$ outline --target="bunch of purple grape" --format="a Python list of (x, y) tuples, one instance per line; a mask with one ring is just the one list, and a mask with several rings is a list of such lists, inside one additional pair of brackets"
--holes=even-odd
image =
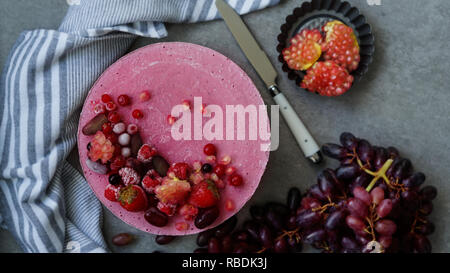
[(286, 204), (274, 202), (270, 202), (262, 206), (255, 205), (250, 208), (251, 219), (247, 220), (242, 224), (241, 228), (235, 229), (237, 222), (236, 216), (232, 217), (217, 227), (200, 233), (197, 238), (197, 243), (199, 247), (193, 252), (198, 253), (254, 253), (273, 252), (277, 253), (296, 252), (301, 252), (302, 248), (301, 238), (296, 223), (296, 214), (301, 202), (301, 195), (300, 190), (296, 188), (292, 188), (289, 192)]
[(366, 140), (357, 138), (349, 133), (343, 133), (340, 138), (341, 145), (333, 144), (327, 144), (323, 146), (322, 150), (325, 155), (340, 161), (340, 166), (336, 169), (326, 169), (319, 174), (317, 183), (309, 189), (302, 201), (296, 217), (296, 222), (303, 241), (325, 252), (386, 252), (427, 253), (431, 252), (431, 244), (427, 237), (434, 232), (435, 226), (426, 218), (433, 210), (432, 200), (436, 198), (437, 192), (436, 188), (432, 186), (421, 187), (425, 180), (425, 175), (419, 172), (414, 173), (413, 166), (409, 160), (401, 157), (396, 149), (392, 147), (386, 148), (373, 146)]

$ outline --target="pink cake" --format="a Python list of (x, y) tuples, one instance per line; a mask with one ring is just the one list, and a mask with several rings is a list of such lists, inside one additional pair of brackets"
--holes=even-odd
[[(153, 44), (139, 49), (125, 56), (109, 67), (100, 77), (89, 92), (81, 113), (78, 134), (78, 144), (80, 160), (85, 176), (92, 189), (101, 202), (115, 215), (130, 225), (152, 234), (173, 235), (195, 234), (201, 231), (191, 222), (187, 230), (181, 232), (175, 228), (175, 223), (183, 220), (181, 215), (170, 217), (169, 223), (163, 227), (157, 227), (150, 224), (144, 219), (144, 212), (130, 212), (121, 207), (119, 203), (107, 200), (104, 195), (106, 185), (108, 185), (108, 175), (100, 175), (90, 170), (86, 165), (87, 153), (86, 147), (93, 137), (84, 135), (80, 130), (96, 115), (93, 110), (93, 102), (98, 102), (103, 94), (109, 94), (115, 101), (119, 95), (126, 94), (132, 99), (132, 105), (118, 108), (118, 112), (127, 124), (134, 123), (138, 125), (143, 142), (153, 145), (169, 163), (184, 162), (191, 164), (196, 160), (206, 161), (203, 152), (204, 144), (213, 143), (218, 149), (217, 159), (229, 154), (232, 159), (231, 165), (237, 168), (244, 180), (244, 185), (237, 187), (229, 185), (219, 191), (221, 196), (219, 203), (220, 214), (216, 221), (206, 228), (211, 228), (221, 223), (239, 211), (254, 193), (264, 172), (269, 156), (269, 152), (261, 150), (261, 144), (266, 143), (260, 140), (228, 141), (207, 140), (175, 141), (171, 135), (171, 127), (166, 120), (171, 111), (172, 107), (186, 100), (194, 101), (194, 97), (201, 97), (205, 105), (213, 104), (221, 106), (225, 114), (225, 105), (263, 105), (264, 103), (257, 89), (244, 71), (229, 59), (216, 51), (197, 45), (186, 43), (174, 42)], [(139, 95), (144, 89), (151, 93), (151, 99), (144, 102), (139, 101)], [(137, 120), (133, 118), (131, 112), (135, 109), (141, 109), (144, 115), (142, 119)], [(225, 209), (225, 202), (228, 198), (234, 201), (235, 208), (232, 212)], [(203, 116), (203, 125), (209, 118)]]

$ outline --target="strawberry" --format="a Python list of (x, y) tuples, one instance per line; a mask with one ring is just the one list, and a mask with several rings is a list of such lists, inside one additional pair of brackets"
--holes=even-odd
[(360, 60), (360, 48), (358, 44), (357, 39), (352, 28), (339, 21), (332, 21), (323, 26), (323, 30), (326, 34), (326, 39), (323, 45), (322, 50), (325, 52), (324, 57), (325, 60), (331, 60), (335, 62), (345, 68), (350, 72), (356, 70), (359, 64)]
[(147, 208), (148, 204), (147, 196), (142, 188), (136, 185), (129, 185), (129, 186), (121, 188), (118, 193), (118, 202), (119, 200), (121, 206), (127, 210), (130, 211), (135, 212), (144, 210)]
[(118, 194), (118, 192), (120, 188), (119, 186), (111, 185), (113, 184), (108, 184), (105, 189), (105, 190), (104, 194), (105, 198), (113, 202), (117, 202)]
[(91, 160), (95, 162), (100, 159), (102, 163), (105, 164), (113, 157), (115, 148), (110, 141), (106, 138), (105, 134), (101, 131), (97, 131), (92, 141), (90, 142), (91, 144), (90, 151), (89, 149), (88, 155)]
[(178, 204), (183, 203), (185, 199), (188, 195), (191, 190), (191, 186), (190, 186), (189, 182), (182, 180), (175, 179), (171, 179), (165, 176), (161, 185), (157, 186), (154, 191), (157, 197), (161, 202), (165, 203), (174, 204)]
[(220, 197), (216, 186), (214, 182), (210, 180), (206, 179), (198, 184), (194, 185), (189, 200), (189, 204), (193, 205), (200, 208), (207, 208), (215, 205), (218, 201)]
[(168, 172), (173, 172), (176, 178), (177, 177), (179, 179), (184, 180), (188, 179), (190, 171), (190, 166), (186, 163), (175, 163), (177, 164), (173, 164), (169, 169)]
[(144, 190), (148, 193), (154, 193), (156, 187), (160, 185), (162, 183), (162, 179), (159, 175), (155, 170), (152, 169), (147, 172), (147, 173), (144, 177), (141, 183)]
[(311, 30), (305, 29), (291, 39), (291, 43), (290, 47), (284, 49), (282, 52), (284, 59), (290, 68), (296, 70), (306, 70), (312, 66), (320, 57), (322, 53), (321, 45), (320, 44), (322, 41), (322, 36), (318, 30)]
[(341, 95), (350, 89), (354, 79), (348, 72), (346, 69), (331, 61), (317, 62), (313, 67), (309, 69), (300, 86), (312, 92), (316, 92), (323, 96), (337, 96)]

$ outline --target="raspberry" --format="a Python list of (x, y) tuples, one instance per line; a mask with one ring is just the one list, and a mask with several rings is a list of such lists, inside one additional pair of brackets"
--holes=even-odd
[(214, 144), (210, 143), (205, 145), (203, 150), (205, 155), (209, 156), (216, 155), (216, 146), (215, 148)]
[(176, 204), (169, 204), (161, 202), (158, 202), (157, 207), (159, 210), (169, 216), (174, 216), (176, 211)]
[(198, 213), (198, 208), (190, 204), (186, 204), (182, 206), (179, 211), (180, 215), (182, 215), (186, 221), (189, 221), (193, 220)]
[(130, 104), (131, 102), (130, 97), (126, 95), (122, 94), (124, 95), (120, 95), (117, 99), (118, 104), (121, 106), (126, 106)]
[(103, 103), (107, 103), (113, 100), (112, 99), (110, 96), (111, 95), (106, 94), (104, 94), (101, 96), (101, 100)]
[(156, 171), (152, 169), (151, 171), (150, 169), (144, 177), (141, 183), (144, 190), (148, 193), (154, 194), (155, 188), (161, 184), (162, 180), (162, 179)]
[(186, 163), (176, 163), (171, 166), (168, 171), (171, 172), (175, 173), (174, 174), (178, 179), (185, 180), (189, 177), (190, 172), (190, 168), (188, 164)]
[(132, 117), (136, 119), (141, 119), (143, 118), (143, 114), (141, 110), (137, 109), (136, 109), (132, 111)]
[(191, 189), (190, 185), (187, 181), (181, 180), (173, 180), (167, 177), (163, 179), (162, 184), (156, 187), (155, 190), (156, 197), (162, 202), (166, 204), (179, 204), (183, 202), (188, 195)]
[(333, 21), (326, 24), (323, 29), (326, 34), (326, 41), (322, 48), (325, 52), (324, 57), (325, 60), (331, 60), (335, 62), (345, 68), (350, 72), (356, 70), (359, 64), (360, 60), (360, 49), (355, 35), (352, 28), (346, 25), (339, 21)]
[(243, 180), (242, 176), (241, 176), (238, 174), (234, 174), (229, 177), (229, 181), (230, 185), (235, 186), (241, 186), (243, 184)]
[(322, 40), (321, 33), (317, 30), (306, 30), (306, 29), (292, 38), (290, 47), (286, 48), (282, 52), (284, 59), (290, 68), (296, 70), (306, 70), (312, 66), (320, 57), (322, 53), (321, 45), (320, 44)]
[(115, 148), (112, 144), (101, 131), (98, 131), (91, 142), (91, 147), (88, 153), (89, 158), (93, 161), (95, 162), (100, 159), (103, 164), (105, 164), (113, 157)]
[(144, 163), (148, 163), (152, 161), (152, 157), (156, 155), (157, 155), (157, 150), (150, 145), (149, 144), (146, 144), (142, 145), (138, 152), (137, 157), (138, 160)]
[(219, 164), (214, 167), (213, 172), (219, 177), (220, 177), (224, 175), (226, 170), (226, 166), (222, 164)]
[(346, 69), (331, 61), (317, 62), (313, 67), (309, 69), (300, 86), (305, 89), (307, 89), (312, 92), (316, 92), (323, 96), (337, 96), (341, 95), (350, 89), (354, 79), (348, 72)]
[(116, 112), (110, 112), (108, 115), (108, 120), (113, 123), (118, 123), (121, 119), (120, 115)]
[(139, 183), (140, 182), (140, 178), (137, 172), (133, 169), (129, 167), (123, 167), (118, 172), (121, 177), (123, 182), (125, 186), (131, 185), (135, 185)]
[(104, 195), (106, 199), (107, 199), (110, 201), (115, 202), (117, 201), (119, 189), (120, 187), (110, 184), (108, 184), (105, 189)]

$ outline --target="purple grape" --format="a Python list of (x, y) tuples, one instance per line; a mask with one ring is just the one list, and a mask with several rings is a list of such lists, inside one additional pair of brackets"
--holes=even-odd
[(351, 151), (356, 148), (357, 148), (358, 144), (358, 140), (353, 134), (345, 132), (341, 134), (340, 139), (341, 144), (346, 148)]
[(265, 211), (264, 207), (254, 205), (250, 207), (250, 214), (253, 219), (260, 222), (263, 222), (265, 218)]
[(287, 238), (287, 242), (289, 246), (290, 251), (296, 253), (298, 253), (302, 251), (303, 246), (301, 242), (297, 242), (297, 240), (293, 237), (289, 238)]
[(437, 189), (433, 186), (425, 186), (420, 192), (420, 197), (424, 200), (430, 201), (434, 200), (437, 196)]
[(343, 147), (336, 144), (329, 143), (322, 146), (322, 151), (324, 155), (329, 157), (340, 160), (338, 159), (346, 158), (348, 153), (347, 154), (347, 150)]
[(198, 248), (194, 250), (194, 253), (203, 254), (204, 254), (208, 253), (208, 249), (206, 248)]
[(421, 205), (419, 210), (423, 215), (427, 216), (431, 214), (433, 210), (433, 203), (430, 201), (423, 201)]
[(266, 221), (265, 222), (276, 230), (282, 230), (284, 229), (285, 217), (283, 217), (283, 215), (278, 214), (276, 211), (268, 209), (266, 213), (265, 218)]
[(351, 215), (350, 215), (346, 217), (346, 223), (348, 227), (352, 229), (356, 232), (364, 230), (366, 226), (362, 219), (358, 217)]
[(357, 187), (353, 189), (353, 193), (354, 197), (362, 201), (367, 205), (370, 206), (372, 202), (372, 199), (370, 195), (364, 188), (360, 187)]
[(208, 243), (210, 238), (214, 236), (215, 230), (216, 229), (208, 229), (210, 230), (206, 230), (200, 233), (199, 234), (197, 238), (197, 245), (203, 247), (203, 246), (207, 246)]
[(392, 243), (392, 239), (393, 240), (391, 236), (381, 236), (378, 240), (378, 242), (382, 245), (384, 249), (386, 249), (390, 247)]
[(422, 235), (416, 234), (413, 242), (414, 248), (415, 251), (419, 253), (431, 253), (432, 247), (430, 242), (426, 236)]
[(214, 237), (211, 237), (208, 244), (208, 253), (220, 253), (221, 251), (221, 247), (220, 243), (218, 239)]
[(365, 219), (368, 215), (368, 208), (366, 204), (362, 201), (360, 199), (354, 198), (350, 198), (347, 203), (347, 207), (351, 214), (363, 219)]
[(370, 192), (372, 201), (372, 202), (377, 205), (382, 202), (381, 201), (385, 199), (385, 190), (380, 187), (376, 187)]
[(387, 150), (388, 150), (389, 158), (393, 159), (399, 157), (399, 152), (396, 148), (392, 147), (388, 147)]
[(161, 235), (157, 235), (155, 238), (155, 242), (160, 245), (163, 245), (168, 244), (173, 241), (176, 237), (177, 236)]
[(390, 199), (385, 199), (378, 205), (377, 210), (377, 214), (380, 218), (384, 218), (390, 214), (392, 210), (393, 206), (392, 200)]
[(289, 251), (289, 246), (287, 242), (285, 237), (281, 237), (281, 238), (276, 239), (273, 248), (274, 248), (274, 252), (279, 253), (285, 253)]
[(322, 218), (319, 212), (315, 212), (310, 210), (306, 210), (297, 215), (297, 225), (301, 228), (308, 228), (313, 226), (317, 224), (321, 221)]
[(319, 174), (317, 182), (321, 191), (325, 196), (330, 197), (336, 192), (336, 188), (333, 178), (327, 170), (325, 170)]
[(231, 235), (227, 235), (221, 239), (221, 251), (224, 253), (230, 253), (233, 249), (233, 241)]
[(362, 173), (354, 179), (351, 189), (355, 189), (353, 188), (358, 187), (366, 188), (369, 184), (371, 181), (373, 177), (368, 174), (364, 172)]
[(416, 227), (416, 232), (423, 235), (427, 236), (433, 234), (435, 230), (435, 225), (431, 222), (427, 221), (427, 222)]
[(381, 147), (376, 147), (378, 148), (374, 148), (375, 153), (374, 160), (374, 166), (376, 170), (382, 169), (381, 168), (389, 158), (389, 154), (387, 150), (386, 149)]
[(360, 248), (356, 240), (353, 239), (349, 237), (345, 236), (341, 238), (341, 244), (342, 248), (347, 249), (345, 250), (355, 251), (360, 250)]
[(406, 191), (401, 193), (402, 201), (402, 206), (408, 210), (411, 211), (415, 211), (418, 209), (419, 205), (419, 195), (417, 192), (413, 191)]
[(411, 175), (413, 169), (412, 166), (411, 161), (407, 159), (402, 159), (396, 166), (392, 174), (395, 179), (402, 180), (407, 177)]
[(416, 173), (409, 177), (403, 180), (403, 183), (406, 187), (411, 188), (415, 188), (419, 187), (425, 182), (426, 178), (424, 174), (420, 172), (418, 173)]
[(317, 185), (312, 186), (310, 189), (308, 194), (312, 197), (318, 200), (323, 201), (327, 201), (327, 198), (325, 194), (320, 190), (319, 185), (315, 184)]
[(376, 221), (375, 228), (375, 229), (379, 234), (384, 235), (390, 236), (394, 234), (395, 233), (397, 229), (397, 225), (391, 220), (384, 219), (377, 222)]
[(305, 242), (311, 244), (324, 241), (326, 239), (327, 235), (326, 231), (322, 229), (318, 229), (307, 234), (305, 238), (304, 239)]
[(238, 241), (242, 241), (246, 242), (249, 241), (250, 237), (249, 233), (245, 231), (239, 231), (235, 233), (234, 232), (233, 237), (236, 238), (234, 239)]
[(337, 210), (328, 216), (325, 223), (325, 228), (328, 230), (334, 230), (341, 226), (343, 223), (346, 215), (344, 211), (342, 210)]
[(361, 171), (360, 167), (356, 164), (354, 163), (350, 165), (346, 165), (339, 167), (336, 171), (336, 175), (338, 179), (342, 181), (346, 180), (350, 180), (355, 178), (360, 175)]
[(246, 221), (243, 226), (243, 227), (247, 233), (248, 231), (248, 233), (253, 240), (257, 241), (259, 238), (259, 232), (260, 226), (257, 222), (251, 221)]
[(161, 227), (166, 226), (168, 222), (168, 218), (166, 214), (163, 213), (156, 208), (154, 207), (152, 207), (146, 211), (144, 215), (145, 220), (152, 225), (159, 227)]
[(363, 163), (371, 163), (374, 158), (374, 150), (373, 150), (371, 145), (367, 140), (363, 139), (361, 139), (358, 144), (357, 152), (358, 156)]
[(217, 206), (216, 206), (200, 210), (194, 221), (195, 226), (199, 229), (201, 229), (205, 228), (213, 223), (218, 217), (220, 213), (220, 212)]
[(266, 225), (262, 225), (259, 231), (259, 238), (262, 245), (267, 249), (271, 248), (273, 245), (273, 237), (271, 229)]
[(223, 223), (219, 225), (219, 226), (215, 228), (215, 237), (220, 238), (221, 238), (229, 234), (236, 226), (237, 222), (237, 217), (235, 216), (233, 216), (231, 217)]

